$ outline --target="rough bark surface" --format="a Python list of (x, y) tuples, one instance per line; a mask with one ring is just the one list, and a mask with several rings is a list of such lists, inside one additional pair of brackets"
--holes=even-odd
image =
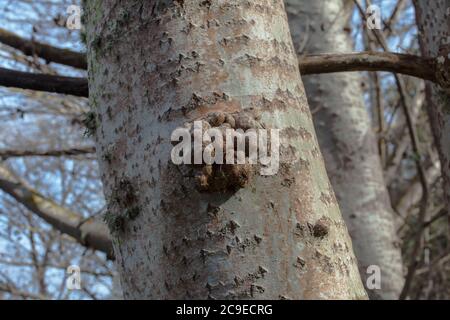
[[(360, 75), (353, 73), (342, 74), (302, 76), (311, 110), (318, 110), (314, 114), (313, 118), (319, 142), (325, 161), (326, 168), (336, 194), (340, 208), (348, 227), (364, 284), (371, 274), (366, 273), (369, 265), (378, 265), (381, 270), (381, 290), (368, 290), (369, 297), (373, 299), (397, 299), (403, 284), (401, 253), (394, 227), (394, 218), (387, 190), (384, 183), (382, 169), (370, 120), (364, 104)], [(330, 0), (313, 1), (305, 0), (286, 0), (286, 7), (294, 43), (299, 54), (314, 54), (326, 52), (340, 53), (353, 51), (351, 36), (346, 28), (354, 1)]]
[[(97, 1), (85, 1), (88, 41), (88, 55), (90, 99), (97, 126), (95, 134), (105, 193), (109, 207), (108, 219), (113, 221), (116, 258), (125, 299), (142, 298), (168, 299), (183, 298), (211, 299), (218, 298), (357, 299), (366, 297), (358, 272), (350, 239), (325, 170), (298, 70), (297, 58), (293, 48), (283, 2), (270, 0), (226, 1), (181, 0), (139, 1)], [(277, 175), (255, 176), (248, 186), (235, 191), (199, 193), (189, 175), (183, 175), (183, 168), (171, 164), (171, 131), (187, 122), (213, 112), (258, 114), (259, 123), (265, 128), (281, 128), (280, 169)]]
[(420, 0), (415, 0), (414, 2), (416, 9), (416, 18), (419, 31), (419, 37), (422, 53), (424, 57), (435, 57), (438, 65), (438, 72), (437, 76), (441, 81), (441, 87), (430, 82), (426, 82), (426, 87), (427, 111), (429, 116), (436, 145), (439, 153), (444, 184), (443, 184), (447, 202), (448, 211), (450, 212), (450, 0), (436, 0), (432, 1)]

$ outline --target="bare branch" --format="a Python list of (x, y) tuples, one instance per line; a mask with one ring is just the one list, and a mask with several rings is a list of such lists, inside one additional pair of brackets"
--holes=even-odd
[(299, 56), (299, 64), (301, 75), (341, 72), (358, 71), (383, 71), (403, 74), (432, 81), (437, 82), (435, 75), (435, 64), (434, 60), (428, 59), (424, 59), (420, 57), (412, 55), (386, 52), (362, 52), (358, 53), (353, 53), (337, 54), (337, 53)]
[(23, 299), (43, 300), (47, 300), (50, 298), (39, 294), (35, 294), (30, 292), (26, 292), (18, 289), (10, 284), (0, 283), (0, 292), (5, 292), (15, 296), (20, 297)]
[(11, 87), (58, 93), (67, 94), (83, 97), (88, 97), (88, 84), (86, 78), (69, 77), (41, 74), (30, 73), (0, 68), (0, 86)]
[(66, 208), (62, 207), (51, 200), (43, 196), (14, 177), (14, 176), (5, 166), (0, 166), (0, 189), (9, 194), (28, 209), (43, 219), (57, 230), (74, 238), (84, 246), (107, 253), (108, 257), (113, 257), (112, 245), (109, 232), (105, 224), (97, 222), (92, 219), (84, 220), (77, 214)]
[(54, 62), (81, 69), (87, 69), (87, 65), (86, 58), (84, 54), (65, 49), (55, 47), (45, 44), (21, 38), (15, 34), (3, 29), (0, 29), (0, 42), (21, 51), (26, 55), (31, 56), (37, 56), (50, 62)]
[(82, 147), (78, 148), (61, 149), (38, 151), (40, 150), (0, 150), (0, 158), (20, 157), (39, 156), (49, 157), (70, 156), (74, 156), (79, 155), (90, 154), (95, 153), (95, 147)]

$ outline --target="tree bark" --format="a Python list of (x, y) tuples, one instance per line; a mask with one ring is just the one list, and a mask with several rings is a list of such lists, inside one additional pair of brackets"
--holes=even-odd
[(74, 67), (74, 68), (85, 69), (87, 68), (86, 59), (84, 54), (65, 49), (55, 47), (31, 40), (24, 39), (13, 33), (0, 28), (0, 42), (21, 51), (26, 55), (39, 57), (44, 59), (49, 62), (53, 62)]
[(440, 0), (430, 1), (414, 0), (416, 11), (416, 17), (419, 33), (419, 39), (423, 56), (436, 59), (438, 67), (437, 70), (437, 78), (441, 79), (441, 86), (426, 81), (426, 89), (427, 109), (436, 146), (438, 150), (441, 163), (441, 167), (443, 179), (443, 185), (448, 211), (450, 215), (450, 0)]
[[(305, 95), (282, 1), (262, 0), (237, 1), (167, 0), (133, 2), (85, 1), (90, 99), (92, 111), (99, 123), (95, 133), (97, 151), (108, 208), (107, 218), (113, 231), (115, 253), (125, 299), (183, 299), (237, 299), (242, 298), (271, 299), (357, 299), (366, 297), (358, 272), (349, 237), (324, 168)], [(232, 191), (197, 190), (189, 165), (175, 166), (171, 160), (171, 133), (186, 122), (205, 117), (215, 110), (239, 120), (245, 114), (255, 119), (252, 125), (280, 129), (280, 168), (277, 174), (269, 176), (254, 175), (246, 187), (238, 186)]]
[(46, 157), (61, 157), (65, 156), (66, 157), (84, 155), (91, 154), (95, 153), (95, 148), (90, 146), (82, 146), (80, 147), (67, 148), (61, 149), (39, 150), (28, 150), (4, 149), (0, 149), (0, 157), (4, 159), (15, 157), (31, 157), (35, 156)]
[(302, 75), (357, 71), (383, 71), (403, 74), (437, 82), (436, 75), (436, 64), (434, 59), (426, 59), (420, 58), (414, 55), (385, 52), (377, 52), (369, 51), (367, 52), (327, 53), (300, 55), (299, 60), (300, 71)]
[[(373, 299), (397, 299), (401, 290), (403, 282), (401, 253), (394, 227), (394, 218), (387, 190), (383, 178), (383, 173), (369, 116), (365, 109), (361, 84), (362, 80), (359, 74), (345, 73), (345, 74), (302, 76), (311, 110), (317, 110), (313, 118), (321, 149), (323, 153), (327, 170), (352, 239), (362, 278), (365, 285), (368, 277), (367, 266), (376, 265), (381, 268), (381, 290), (368, 290), (369, 297)], [(345, 30), (352, 11), (353, 2), (340, 0), (309, 1), (305, 0), (285, 0), (293, 41), (299, 54), (316, 54), (324, 52), (342, 53), (353, 51), (350, 33)]]

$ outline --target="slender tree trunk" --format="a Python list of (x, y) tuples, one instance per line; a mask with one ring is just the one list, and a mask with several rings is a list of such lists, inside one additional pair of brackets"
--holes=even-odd
[[(324, 156), (325, 164), (343, 215), (349, 229), (364, 285), (372, 273), (366, 273), (369, 265), (379, 265), (381, 272), (381, 290), (368, 290), (369, 297), (373, 299), (397, 299), (403, 284), (401, 253), (394, 227), (394, 217), (386, 187), (383, 178), (383, 173), (369, 116), (365, 108), (361, 86), (361, 77), (356, 72), (339, 74), (304, 76), (303, 80), (311, 110), (316, 110), (313, 118), (320, 146)], [(351, 36), (347, 28), (354, 1), (332, 0), (310, 1), (306, 0), (286, 0), (286, 4), (292, 36), (298, 53), (311, 54), (331, 52), (340, 53), (353, 51)]]
[(427, 111), (429, 116), (435, 141), (440, 157), (444, 191), (446, 198), (448, 211), (450, 216), (450, 0), (435, 0), (431, 1), (421, 0), (414, 0), (416, 11), (416, 18), (419, 31), (419, 38), (423, 56), (428, 57), (436, 57), (438, 64), (438, 72), (437, 76), (441, 83), (441, 86), (432, 83), (427, 81), (426, 86)]
[[(358, 272), (350, 240), (325, 170), (300, 77), (282, 0), (214, 1), (195, 0), (109, 1), (85, 1), (88, 48), (89, 84), (93, 128), (108, 207), (107, 220), (112, 230), (117, 263), (125, 298), (150, 298), (163, 299), (186, 298), (274, 298), (308, 299), (317, 298), (353, 299), (366, 297)], [(175, 166), (171, 160), (171, 132), (194, 119), (205, 119), (214, 111), (226, 116), (228, 125), (242, 128), (245, 117), (251, 127), (280, 128), (280, 168), (276, 175), (262, 176), (249, 170), (239, 177), (252, 177), (245, 186), (232, 175), (243, 167), (232, 166), (222, 173), (227, 184), (221, 189), (193, 178), (191, 173), (198, 169), (188, 165)], [(208, 172), (207, 183), (216, 172)]]

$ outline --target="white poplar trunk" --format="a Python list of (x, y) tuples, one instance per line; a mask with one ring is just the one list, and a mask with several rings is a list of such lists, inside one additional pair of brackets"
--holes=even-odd
[[(109, 206), (108, 220), (113, 230), (115, 253), (125, 298), (179, 299), (183, 298), (202, 299), (210, 298), (301, 299), (323, 298), (350, 299), (366, 297), (358, 272), (350, 239), (326, 174), (300, 77), (282, 0), (214, 1), (196, 0), (108, 1), (92, 0), (85, 3), (87, 28), (90, 99), (93, 113), (98, 122), (95, 135), (105, 193)], [(230, 191), (198, 193), (194, 179), (184, 172), (195, 169), (171, 163), (171, 133), (186, 122), (206, 116), (213, 111), (219, 111), (239, 117), (245, 113), (254, 117), (261, 127), (281, 129), (281, 162), (278, 174), (264, 177), (256, 174), (245, 187)]]

